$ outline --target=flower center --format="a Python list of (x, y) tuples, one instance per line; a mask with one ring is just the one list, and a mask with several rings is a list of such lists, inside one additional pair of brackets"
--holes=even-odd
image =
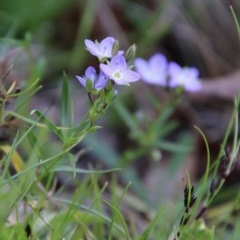
[(121, 72), (115, 72), (113, 76), (115, 77), (113, 78), (120, 79), (122, 77)]

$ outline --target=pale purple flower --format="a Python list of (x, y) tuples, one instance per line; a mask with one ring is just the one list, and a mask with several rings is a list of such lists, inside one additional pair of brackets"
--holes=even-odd
[(100, 65), (100, 69), (112, 80), (117, 84), (122, 85), (129, 85), (130, 82), (134, 82), (139, 80), (140, 79), (140, 75), (136, 72), (128, 68), (126, 61), (123, 55), (121, 53), (116, 55), (111, 59), (111, 60), (109, 64), (105, 64), (101, 63)]
[(199, 79), (199, 70), (193, 67), (185, 67), (183, 68), (176, 63), (175, 62), (171, 62), (168, 67), (169, 81), (168, 86), (172, 88), (174, 87), (181, 86), (187, 91), (194, 92), (200, 91), (202, 87), (202, 85)]
[(86, 84), (87, 80), (90, 80), (92, 84), (92, 88), (95, 89), (100, 90), (104, 88), (105, 87), (108, 80), (108, 77), (102, 72), (99, 73), (99, 75), (97, 75), (95, 68), (91, 66), (90, 66), (86, 69), (85, 74), (86, 75), (82, 77), (80, 76), (76, 76), (79, 82), (85, 87), (86, 87)]
[(158, 85), (165, 86), (167, 82), (167, 61), (165, 56), (161, 54), (157, 53), (158, 54), (155, 54), (147, 61), (142, 58), (136, 58), (134, 61), (134, 65), (136, 69), (136, 70), (140, 75), (143, 81), (147, 82), (146, 83)]
[(93, 41), (86, 39), (85, 40), (85, 45), (87, 49), (92, 55), (97, 56), (101, 61), (101, 59), (110, 58), (112, 57), (112, 53), (113, 45), (115, 41), (116, 40), (112, 37), (108, 37), (104, 39), (99, 43), (98, 41), (93, 42)]

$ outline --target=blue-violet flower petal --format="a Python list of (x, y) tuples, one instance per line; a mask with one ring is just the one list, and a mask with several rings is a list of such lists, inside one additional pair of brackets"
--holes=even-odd
[(112, 51), (113, 45), (115, 41), (116, 40), (112, 37), (108, 37), (104, 39), (100, 42), (100, 43), (96, 41), (94, 42), (88, 39), (85, 39), (85, 45), (87, 49), (92, 55), (97, 56), (100, 60), (104, 58), (111, 58), (112, 56)]
[(129, 85), (130, 82), (134, 82), (139, 80), (140, 79), (140, 75), (136, 72), (128, 68), (126, 61), (123, 55), (121, 53), (116, 55), (111, 59), (111, 60), (109, 64), (100, 64), (100, 69), (112, 80), (117, 84), (120, 85)]
[(103, 89), (106, 85), (108, 80), (108, 78), (104, 73), (100, 72), (99, 76), (97, 76), (95, 68), (91, 66), (90, 66), (86, 69), (85, 74), (86, 75), (82, 77), (80, 76), (76, 76), (76, 77), (81, 84), (82, 86), (86, 87), (86, 81), (89, 80), (92, 82), (92, 88), (99, 90)]
[(193, 67), (180, 67), (177, 63), (173, 62), (170, 62), (169, 65), (168, 69), (169, 73), (169, 81), (168, 85), (172, 88), (172, 87), (183, 86), (186, 91), (195, 92), (199, 91), (202, 89), (202, 85), (199, 79), (199, 70)]
[(159, 53), (158, 53), (156, 54), (155, 54), (147, 61), (142, 58), (136, 58), (134, 61), (134, 65), (136, 69), (136, 70), (140, 75), (142, 80), (146, 82), (146, 83), (158, 85), (165, 86), (167, 82), (167, 61), (165, 56)]

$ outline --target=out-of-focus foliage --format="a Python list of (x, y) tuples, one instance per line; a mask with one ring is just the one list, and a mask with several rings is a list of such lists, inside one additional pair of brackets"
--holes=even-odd
[(56, 0), (43, 0), (39, 1), (33, 0), (14, 0), (10, 1), (4, 0), (0, 2), (0, 20), (1, 24), (0, 29), (0, 35), (7, 34), (12, 31), (16, 31), (17, 35), (21, 35), (28, 31), (34, 32), (38, 28), (45, 24), (48, 24), (52, 20), (59, 16), (59, 14), (65, 11), (68, 11), (72, 4), (76, 0), (64, 0), (60, 1)]
[[(88, 102), (88, 95), (76, 79), (76, 75), (84, 76), (85, 66), (97, 66), (97, 60), (88, 54), (84, 46), (84, 39), (99, 40), (111, 36), (119, 40), (121, 50), (126, 50), (129, 44), (137, 43), (137, 56), (149, 58), (153, 53), (163, 53), (171, 60), (200, 69), (201, 77), (213, 77), (234, 71), (239, 65), (239, 45), (235, 24), (228, 5), (230, 1), (162, 0), (22, 0), (1, 0), (0, 5), (0, 96), (1, 104), (0, 129), (1, 169), (0, 182), (0, 239), (22, 239), (26, 237), (35, 239), (123, 239), (146, 240), (154, 239), (172, 240), (170, 236), (176, 235), (183, 239), (212, 239), (214, 234), (219, 239), (238, 239), (239, 219), (239, 168), (237, 163), (239, 146), (238, 125), (239, 99), (232, 103), (217, 99), (185, 94), (138, 82), (127, 90), (119, 87), (117, 98), (113, 101), (115, 92), (112, 88), (92, 96), (97, 101)], [(233, 0), (231, 3), (238, 19), (240, 12), (239, 0)], [(214, 91), (220, 86), (215, 83)], [(213, 111), (217, 106), (218, 112)]]

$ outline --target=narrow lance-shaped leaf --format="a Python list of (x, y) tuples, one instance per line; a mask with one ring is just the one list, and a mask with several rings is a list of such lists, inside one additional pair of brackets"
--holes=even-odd
[(68, 111), (69, 92), (67, 78), (65, 71), (64, 73), (62, 86), (61, 101), (61, 114), (60, 118), (61, 120), (61, 124), (62, 126), (66, 126), (67, 125)]
[(57, 128), (57, 126), (53, 123), (45, 116), (44, 115), (44, 114), (37, 110), (35, 110), (31, 112), (34, 113), (41, 119), (39, 120), (43, 120), (46, 125), (49, 129), (50, 130), (56, 134), (61, 140), (63, 140), (63, 136), (61, 130)]

